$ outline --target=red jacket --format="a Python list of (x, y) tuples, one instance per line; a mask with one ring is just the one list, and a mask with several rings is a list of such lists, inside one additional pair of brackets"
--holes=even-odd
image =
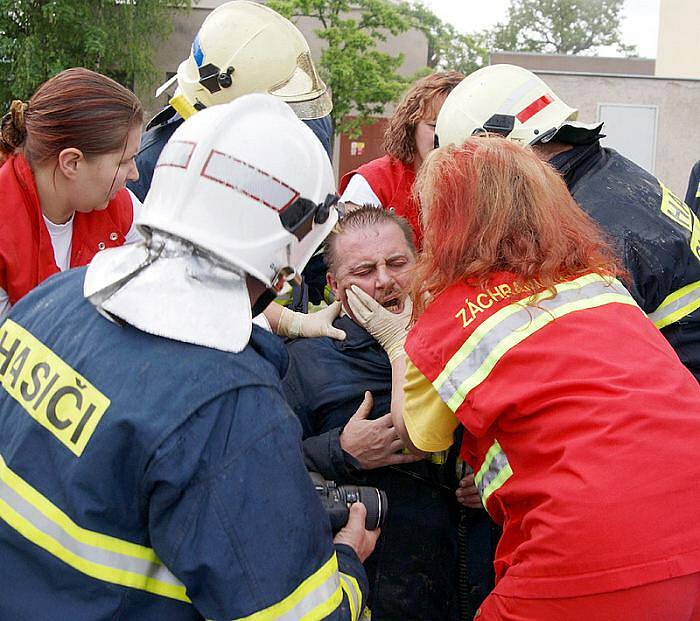
[[(43, 218), (33, 174), (27, 160), (21, 155), (14, 155), (0, 169), (0, 287), (5, 290), (12, 305), (48, 277), (59, 271), (55, 261), (51, 239)], [(122, 245), (133, 221), (133, 208), (131, 198), (127, 190), (122, 188), (104, 210), (74, 214), (70, 267), (76, 267), (88, 264), (99, 250)]]
[(420, 221), (419, 206), (413, 195), (413, 187), (416, 177), (413, 165), (407, 165), (396, 159), (387, 155), (362, 165), (358, 169), (346, 173), (342, 178), (339, 185), (339, 193), (343, 194), (353, 174), (360, 174), (368, 183), (385, 209), (393, 208), (396, 215), (403, 217), (407, 220), (413, 230), (417, 249), (422, 247), (422, 229)]
[(670, 346), (618, 282), (614, 287), (595, 274), (557, 285), (557, 296), (526, 306), (520, 303), (532, 293), (514, 284), (511, 274), (495, 274), (486, 288), (458, 282), (435, 298), (414, 326), (406, 342), (406, 355), (465, 428), (462, 455), (475, 469), (475, 483), (490, 514), (505, 528), (495, 556), (498, 595), (527, 598), (571, 597), (618, 590), (700, 571), (700, 497), (695, 486), (700, 476), (700, 388)]

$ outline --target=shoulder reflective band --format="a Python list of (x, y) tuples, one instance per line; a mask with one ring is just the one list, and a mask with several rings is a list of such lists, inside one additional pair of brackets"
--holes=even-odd
[(549, 292), (542, 292), (530, 299), (515, 303), (501, 309), (482, 323), (469, 337), (432, 384), (451, 411), (456, 412), (470, 391), (483, 382), (501, 358), (512, 348), (556, 319), (573, 312), (614, 303), (638, 306), (619, 281), (594, 274), (589, 274), (568, 282), (557, 284), (555, 297), (547, 299)]
[(648, 315), (657, 328), (661, 329), (669, 325), (678, 321), (700, 308), (700, 281), (685, 286), (671, 294), (662, 302), (658, 309)]
[(305, 580), (289, 595), (278, 603), (236, 621), (320, 621), (330, 615), (342, 602), (342, 594), (336, 554), (334, 552), (330, 559), (319, 569)]
[(362, 612), (362, 592), (356, 579), (348, 574), (340, 573), (341, 586), (343, 591), (348, 598), (351, 616), (352, 621), (358, 621)]
[(486, 455), (483, 463), (481, 467), (474, 477), (474, 481), (483, 503), (486, 507), (486, 502), (489, 496), (495, 491), (502, 486), (505, 482), (513, 473), (506, 456), (502, 450), (498, 442), (495, 440)]
[(0, 518), (31, 542), (80, 572), (98, 580), (145, 591), (189, 603), (183, 584), (159, 561), (152, 549), (79, 527), (69, 517), (9, 468), (0, 455)]

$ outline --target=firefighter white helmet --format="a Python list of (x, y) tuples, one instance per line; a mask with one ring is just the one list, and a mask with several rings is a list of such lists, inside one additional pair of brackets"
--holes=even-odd
[(221, 5), (207, 16), (193, 42), (189, 57), (179, 65), (176, 75), (178, 87), (170, 103), (185, 119), (202, 108), (229, 102), (244, 94), (255, 93), (269, 93), (288, 103), (299, 118), (307, 120), (326, 116), (332, 109), (332, 102), (326, 86), (316, 71), (308, 44), (300, 31), (288, 20), (264, 5), (244, 0), (234, 0)]
[(153, 183), (136, 223), (145, 241), (136, 247), (122, 247), (98, 254), (88, 269), (83, 292), (105, 315), (122, 319), (147, 332), (228, 351), (241, 351), (250, 336), (251, 308), (245, 278), (249, 274), (274, 292), (298, 274), (338, 221), (333, 170), (324, 149), (311, 130), (280, 100), (269, 95), (253, 94), (202, 111), (178, 127), (162, 151), (154, 172)]
[(137, 225), (147, 237), (153, 230), (162, 231), (189, 242), (253, 276), (269, 287), (282, 286), (284, 278), (300, 272), (336, 222), (334, 175), (328, 156), (311, 130), (295, 117), (291, 109), (272, 97), (263, 95), (249, 95), (224, 106), (216, 106), (193, 117), (179, 127), (163, 149), (154, 172), (153, 182)]
[(566, 104), (537, 76), (524, 68), (505, 64), (484, 67), (466, 77), (447, 97), (436, 121), (436, 143), (440, 145), (460, 144), (476, 133), (491, 132), (501, 134), (514, 141), (526, 145), (551, 140), (562, 125), (577, 118), (577, 111)]

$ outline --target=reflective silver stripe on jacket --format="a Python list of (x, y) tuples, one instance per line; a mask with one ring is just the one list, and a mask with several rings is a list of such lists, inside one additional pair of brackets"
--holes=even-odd
[(532, 299), (514, 303), (501, 309), (478, 326), (448, 363), (433, 384), (444, 402), (455, 412), (463, 402), (469, 392), (483, 381), (502, 357), (513, 347), (557, 318), (575, 311), (615, 303), (637, 306), (632, 297), (617, 280), (604, 278), (596, 274), (589, 274), (572, 281), (560, 284), (555, 287), (557, 294), (552, 298), (547, 299), (548, 292), (540, 293)]
[(27, 539), (80, 572), (101, 580), (151, 592), (155, 594), (189, 602), (183, 585), (159, 560), (152, 549), (79, 527), (65, 514), (9, 468), (0, 455), (0, 518)]
[(491, 494), (503, 485), (503, 484), (513, 473), (506, 455), (502, 450), (498, 442), (494, 440), (494, 444), (490, 448), (479, 471), (475, 476), (474, 481), (483, 503), (485, 505), (488, 498)]
[(649, 317), (659, 329), (661, 329), (682, 319), (696, 310), (700, 307), (700, 281), (685, 286), (677, 291), (669, 295), (661, 304), (656, 311), (649, 314)]
[(352, 577), (343, 573), (339, 573), (343, 591), (348, 595), (352, 621), (358, 621), (362, 612), (362, 601), (360, 588), (356, 580)]

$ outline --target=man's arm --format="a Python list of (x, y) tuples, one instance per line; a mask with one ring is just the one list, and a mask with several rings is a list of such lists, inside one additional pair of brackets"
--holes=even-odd
[(373, 549), (378, 533), (358, 532), (358, 516), (343, 532), (338, 545), (333, 547), (329, 522), (305, 469), (299, 447), (299, 428), (279, 393), (269, 388), (256, 386), (244, 388), (208, 403), (156, 451), (144, 479), (153, 548), (167, 567), (187, 588), (187, 593), (197, 610), (208, 619), (238, 619), (262, 612), (269, 619), (304, 613), (311, 619), (358, 619), (367, 594), (366, 577), (355, 549), (363, 556)]

